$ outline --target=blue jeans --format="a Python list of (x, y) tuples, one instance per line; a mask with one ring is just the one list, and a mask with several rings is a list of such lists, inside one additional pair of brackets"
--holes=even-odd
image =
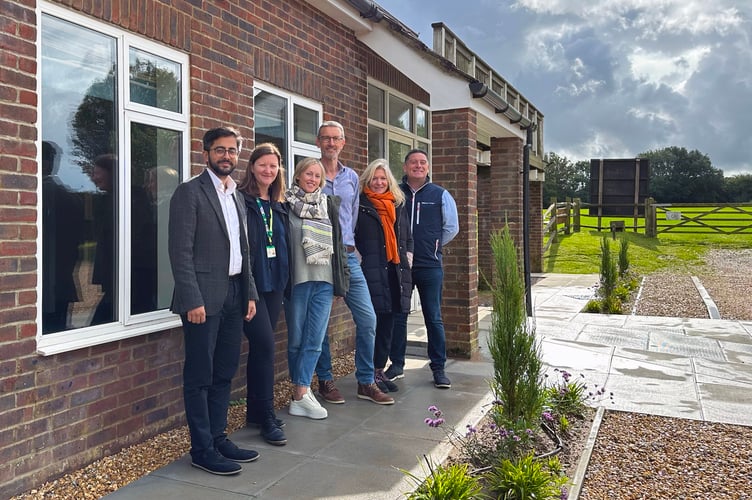
[(227, 415), (229, 404), (232, 377), (238, 369), (244, 316), (247, 305), (243, 306), (239, 280), (230, 280), (222, 311), (215, 315), (207, 316), (205, 323), (198, 324), (189, 322), (186, 314), (180, 314), (183, 325), (185, 356), (183, 375), (183, 389), (185, 410), (191, 438), (191, 455), (197, 457), (226, 437)]
[(294, 385), (306, 387), (310, 386), (314, 370), (322, 348), (322, 342), (326, 335), (333, 297), (333, 285), (325, 282), (315, 281), (297, 284), (293, 287), (290, 300), (286, 301), (284, 305), (288, 332), (288, 366), (291, 380)]
[[(359, 384), (370, 384), (374, 382), (374, 352), (376, 317), (366, 281), (356, 254), (352, 252), (347, 254), (350, 273), (349, 289), (345, 301), (351, 312), (356, 328), (355, 375)], [(331, 356), (328, 340), (325, 336), (322, 348), (321, 355), (316, 366), (316, 374), (320, 380), (333, 380)]]
[[(443, 268), (436, 268), (413, 268), (412, 272), (413, 284), (418, 290), (421, 302), (422, 312), (427, 331), (428, 343), (427, 349), (430, 362), (431, 371), (443, 370), (446, 362), (446, 345), (445, 332), (441, 312), (442, 289), (443, 283)], [(390, 354), (391, 363), (397, 368), (404, 369), (407, 339), (407, 313), (396, 313), (394, 321), (394, 332), (392, 339)]]

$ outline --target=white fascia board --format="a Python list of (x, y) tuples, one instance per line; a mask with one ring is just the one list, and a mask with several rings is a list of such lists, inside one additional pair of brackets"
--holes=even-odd
[(478, 127), (479, 139), (491, 137), (515, 137), (525, 138), (525, 134), (517, 124), (510, 124), (508, 118), (500, 113), (496, 113), (493, 107), (482, 99), (472, 97), (467, 79), (443, 69), (436, 62), (433, 55), (423, 54), (415, 48), (405, 43), (388, 29), (385, 22), (374, 25), (373, 30), (358, 37), (362, 42), (431, 95), (431, 111), (437, 111), (450, 109), (469, 108), (478, 113)]
[(373, 30), (373, 23), (361, 17), (359, 12), (345, 1), (337, 0), (306, 0), (307, 3), (341, 24), (355, 32), (358, 37)]

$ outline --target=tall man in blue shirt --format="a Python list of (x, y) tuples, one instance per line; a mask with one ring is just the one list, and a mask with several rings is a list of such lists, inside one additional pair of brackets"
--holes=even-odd
[[(409, 211), (414, 244), (412, 271), (413, 284), (418, 290), (428, 338), (428, 353), (435, 387), (445, 389), (451, 388), (451, 382), (445, 373), (446, 353), (446, 341), (441, 309), (443, 278), (442, 248), (450, 242), (459, 232), (458, 217), (456, 203), (448, 191), (436, 184), (430, 182), (428, 174), (430, 167), (427, 154), (419, 149), (413, 149), (406, 154), (403, 167), (405, 175), (400, 186), (406, 197), (405, 203)], [(407, 328), (407, 313), (396, 313), (390, 354), (391, 364), (384, 374), (391, 381), (404, 377)]]
[[(394, 400), (379, 389), (374, 380), (374, 364), (373, 360), (375, 340), (376, 317), (367, 284), (355, 248), (354, 232), (359, 206), (358, 176), (351, 168), (344, 165), (338, 160), (345, 143), (344, 127), (336, 121), (326, 121), (320, 125), (316, 142), (321, 151), (321, 160), (326, 172), (326, 184), (322, 192), (328, 195), (335, 195), (341, 197), (341, 206), (339, 215), (343, 240), (346, 247), (350, 278), (349, 289), (344, 299), (351, 312), (356, 327), (355, 374), (358, 382), (357, 397), (383, 405), (394, 404)], [(333, 381), (331, 358), (328, 337), (324, 337), (322, 351), (315, 370), (319, 381), (319, 393), (328, 403), (339, 404), (346, 402)]]

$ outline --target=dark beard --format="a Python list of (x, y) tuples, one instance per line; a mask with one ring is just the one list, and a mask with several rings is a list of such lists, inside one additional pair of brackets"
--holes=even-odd
[(211, 159), (206, 160), (210, 169), (220, 178), (228, 176), (235, 170), (236, 164), (231, 160), (229, 160), (229, 166), (221, 166), (217, 163), (212, 162)]

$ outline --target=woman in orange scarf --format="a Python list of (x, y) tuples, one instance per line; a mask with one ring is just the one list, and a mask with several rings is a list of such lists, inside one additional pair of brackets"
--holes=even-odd
[(382, 392), (397, 392), (398, 386), (383, 375), (389, 353), (395, 312), (409, 312), (412, 289), (411, 264), (413, 244), (408, 215), (404, 205), (404, 196), (385, 159), (379, 159), (370, 163), (359, 179), (360, 191), (359, 210), (355, 233), (355, 242), (362, 259), (361, 266), (366, 280), (377, 317), (377, 323), (374, 356), (375, 380)]

